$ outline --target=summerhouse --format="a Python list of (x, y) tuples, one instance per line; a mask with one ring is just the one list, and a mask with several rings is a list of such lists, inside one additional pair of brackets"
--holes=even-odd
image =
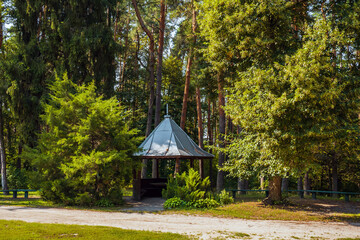
[(180, 169), (180, 160), (190, 160), (191, 162), (195, 159), (209, 159), (214, 158), (214, 155), (210, 154), (199, 147), (171, 118), (169, 115), (165, 115), (164, 119), (143, 142), (139, 147), (142, 150), (135, 155), (141, 159), (149, 159), (156, 160), (156, 164), (157, 168), (155, 174), (156, 178), (141, 179), (141, 171), (134, 172), (133, 191), (133, 196), (135, 200), (140, 200), (144, 194), (153, 192), (157, 194), (161, 193), (161, 191), (166, 185), (166, 178), (159, 178), (159, 161), (164, 160), (175, 160), (175, 173), (179, 173)]

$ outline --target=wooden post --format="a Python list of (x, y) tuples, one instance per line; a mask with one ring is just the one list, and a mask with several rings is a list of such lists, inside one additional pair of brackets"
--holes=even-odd
[(194, 159), (190, 159), (190, 168), (192, 168), (193, 170), (194, 166)]
[(159, 159), (156, 159), (156, 165), (157, 169), (156, 174), (156, 178), (159, 178)]
[(138, 171), (134, 169), (133, 172), (133, 200), (139, 201), (140, 199), (141, 201), (141, 171)]
[(175, 175), (180, 173), (180, 159), (178, 158), (176, 159), (175, 170)]

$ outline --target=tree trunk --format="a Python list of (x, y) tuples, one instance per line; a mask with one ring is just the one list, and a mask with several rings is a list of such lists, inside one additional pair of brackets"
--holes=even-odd
[[(213, 144), (213, 134), (211, 120), (211, 101), (209, 97), (208, 99), (208, 104), (207, 121), (207, 125), (208, 139), (208, 143), (211, 147)], [(213, 180), (212, 167), (213, 159), (209, 159), (209, 176), (211, 184), (212, 187), (213, 185)], [(212, 153), (212, 149), (210, 149), (209, 152)]]
[(138, 9), (136, 0), (132, 0), (132, 3), (134, 7), (137, 18), (142, 28), (145, 32), (147, 35), (149, 39), (149, 61), (148, 65), (149, 77), (149, 87), (150, 93), (148, 106), (147, 121), (146, 134), (146, 138), (151, 132), (152, 121), (153, 111), (153, 107), (155, 98), (154, 83), (154, 65), (155, 61), (154, 50), (154, 38), (152, 33), (146, 26), (140, 14), (139, 9)]
[(304, 180), (304, 188), (306, 195), (310, 195), (310, 192), (307, 191), (311, 189), (309, 176), (309, 172), (308, 171), (305, 173)]
[(17, 159), (16, 168), (20, 170), (22, 167), (22, 162), (20, 157), (19, 156), (21, 155), (23, 147), (22, 148), (22, 143), (20, 140), (18, 147), (18, 155)]
[(155, 120), (155, 126), (156, 126), (160, 123), (161, 119), (161, 100), (162, 74), (163, 50), (164, 44), (165, 21), (166, 8), (165, 4), (165, 0), (161, 0), (160, 7), (160, 15), (159, 32), (158, 53), (157, 75), (156, 94), (156, 99)]
[[(198, 87), (196, 87), (196, 95), (197, 111), (198, 129), (198, 136), (199, 146), (202, 150), (203, 148), (203, 125), (201, 107), (201, 101), (200, 88)], [(204, 170), (204, 164), (203, 159), (200, 159), (199, 162), (199, 173), (202, 179), (203, 178), (205, 177)]]
[[(146, 132), (146, 137), (150, 135), (152, 127), (153, 109), (154, 102), (155, 98), (154, 77), (154, 66), (155, 60), (154, 51), (154, 38), (152, 33), (146, 26), (140, 14), (139, 9), (138, 9), (136, 0), (132, 0), (132, 3), (134, 7), (136, 14), (138, 20), (142, 28), (145, 32), (147, 35), (149, 39), (149, 61), (148, 65), (149, 77), (149, 84), (148, 86), (150, 93), (148, 105), (147, 119)], [(147, 161), (143, 161), (143, 166), (147, 166)], [(145, 171), (140, 175), (144, 176), (146, 175), (146, 171)], [(153, 171), (155, 166), (156, 168), (156, 163), (153, 162)]]
[(298, 178), (297, 185), (297, 190), (299, 191), (298, 194), (300, 197), (303, 197), (303, 191), (302, 193), (303, 187), (303, 180), (301, 176)]
[[(218, 82), (218, 90), (219, 112), (219, 138), (218, 136), (219, 142), (219, 148), (225, 148), (225, 125), (226, 127), (225, 120), (225, 111), (224, 113), (225, 100), (223, 86), (224, 82), (222, 70), (220, 70), (218, 74), (217, 80)], [(220, 169), (218, 170), (217, 179), (217, 184), (216, 189), (219, 193), (224, 187), (224, 177), (225, 173), (221, 170)], [(223, 166), (225, 159), (225, 154), (220, 150), (218, 158), (218, 163), (219, 169)]]
[(3, 124), (4, 126), (2, 111), (2, 101), (0, 101), (0, 152), (1, 170), (1, 178), (2, 190), (8, 190), (7, 180), (6, 171), (6, 163), (5, 148), (3, 132)]
[[(336, 154), (334, 154), (332, 161), (332, 191), (338, 191), (338, 160), (337, 162)], [(338, 194), (334, 194), (336, 193), (332, 194), (332, 196), (337, 198), (338, 196)]]
[(281, 189), (283, 192), (288, 191), (289, 183), (289, 179), (287, 176), (286, 178), (282, 178), (282, 182)]
[[(238, 190), (246, 190), (248, 187), (248, 181), (240, 178), (238, 178)], [(244, 192), (240, 191), (240, 194), (246, 194), (246, 192)]]
[(263, 203), (266, 205), (270, 205), (274, 204), (275, 201), (280, 201), (282, 200), (281, 189), (281, 179), (283, 179), (279, 176), (274, 176), (269, 179), (269, 195), (265, 200), (264, 198)]
[[(183, 98), (183, 102), (181, 115), (180, 126), (183, 129), (185, 129), (186, 116), (187, 110), (187, 103), (189, 95), (190, 82), (191, 76), (191, 69), (193, 61), (193, 45), (190, 49), (188, 56), (188, 60), (186, 70), (185, 81), (185, 85)], [(195, 47), (196, 41), (196, 30), (197, 26), (196, 19), (196, 12), (194, 4), (194, 1), (192, 0), (192, 22), (193, 40), (193, 44)]]
[(183, 129), (185, 129), (186, 116), (187, 108), (187, 104), (189, 92), (190, 80), (191, 72), (192, 58), (192, 54), (191, 49), (188, 56), (188, 61), (186, 70), (185, 85), (183, 98), (183, 102), (181, 115), (180, 126)]
[(261, 190), (265, 190), (265, 177), (261, 176), (260, 179), (260, 188)]

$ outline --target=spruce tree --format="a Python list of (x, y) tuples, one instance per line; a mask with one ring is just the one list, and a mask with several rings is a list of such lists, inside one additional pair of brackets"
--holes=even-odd
[(100, 200), (107, 201), (111, 204), (118, 204), (122, 202), (122, 189), (132, 181), (132, 171), (136, 164), (131, 159), (132, 153), (136, 152), (138, 141), (136, 137), (137, 130), (131, 130), (125, 122), (126, 114), (123, 110), (119, 110), (118, 103), (114, 97), (106, 100), (96, 94), (96, 88), (94, 82), (88, 86), (79, 86), (73, 83), (64, 75), (63, 79), (56, 78), (51, 87), (50, 102), (44, 105), (45, 114), (41, 115), (45, 125), (39, 137), (39, 145), (35, 148), (27, 148), (22, 157), (30, 161), (38, 173), (35, 177), (33, 184), (37, 187), (42, 189), (41, 194), (46, 199), (67, 204), (88, 205), (101, 204)]

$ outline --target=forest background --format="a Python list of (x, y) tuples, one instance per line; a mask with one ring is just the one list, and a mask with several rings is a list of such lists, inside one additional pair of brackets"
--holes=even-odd
[[(131, 156), (139, 142), (138, 136), (147, 136), (160, 122), (168, 104), (170, 116), (202, 147), (216, 155), (215, 161), (200, 162), (195, 166), (202, 176), (209, 176), (218, 191), (226, 187), (263, 188), (265, 184), (275, 191), (274, 200), (281, 194), (279, 186), (323, 190), (360, 191), (359, 136), (359, 100), (360, 80), (359, 63), (360, 3), (355, 0), (210, 0), (158, 0), (98, 1), (92, 0), (70, 1), (10, 0), (0, 2), (0, 147), (2, 188), (47, 188), (63, 201), (71, 202), (72, 192), (77, 201), (86, 201), (85, 188), (90, 185), (92, 197), (117, 196), (122, 187), (131, 183), (131, 170), (134, 166)], [(162, 165), (160, 175), (166, 176), (174, 171), (174, 162)], [(143, 176), (150, 176), (153, 163), (144, 161), (142, 169)], [(189, 169), (189, 163), (182, 162), (182, 171)], [(115, 182), (110, 181), (115, 176), (122, 176)], [(63, 196), (60, 192), (68, 192), (70, 196)]]

